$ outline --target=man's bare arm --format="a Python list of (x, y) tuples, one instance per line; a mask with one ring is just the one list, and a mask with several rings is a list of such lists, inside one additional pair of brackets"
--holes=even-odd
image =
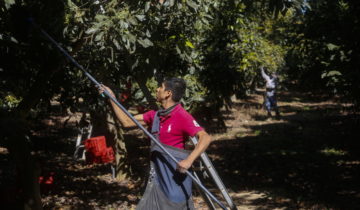
[[(116, 116), (120, 122), (122, 126), (127, 128), (134, 127), (137, 125), (126, 115), (124, 111), (119, 108), (115, 102), (110, 99), (110, 103)], [(112, 97), (116, 98), (114, 93), (113, 93), (111, 89), (104, 85), (103, 84), (100, 88), (99, 86), (99, 92), (101, 93), (105, 90), (107, 90)], [(140, 115), (135, 115), (134, 117), (140, 124), (145, 125), (143, 118), (143, 114), (138, 114)]]
[(262, 66), (261, 68), (260, 66), (262, 78), (263, 77), (267, 82), (270, 81), (270, 77), (266, 74)]
[(211, 137), (206, 131), (202, 130), (197, 133), (198, 142), (194, 149), (186, 159), (179, 162), (178, 166), (178, 170), (183, 173), (190, 168), (194, 161), (207, 149), (210, 144), (212, 140)]

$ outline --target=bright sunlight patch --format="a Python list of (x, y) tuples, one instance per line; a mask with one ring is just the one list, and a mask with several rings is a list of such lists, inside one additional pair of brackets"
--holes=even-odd
[(347, 152), (339, 149), (331, 148), (326, 148), (324, 149), (319, 152), (327, 156), (343, 156), (347, 154)]

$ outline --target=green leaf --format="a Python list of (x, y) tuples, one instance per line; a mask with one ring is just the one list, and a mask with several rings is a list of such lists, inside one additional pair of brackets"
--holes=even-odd
[(151, 34), (149, 30), (146, 30), (146, 36), (150, 38), (151, 36)]
[(178, 2), (177, 6), (179, 10), (181, 10), (183, 6), (181, 2)]
[(193, 44), (189, 41), (187, 40), (185, 44), (187, 46), (194, 49), (195, 48)]
[(103, 32), (99, 32), (101, 33), (97, 34), (94, 40), (96, 41), (100, 41), (102, 38), (104, 34)]
[(5, 0), (5, 5), (6, 9), (8, 9), (12, 6), (11, 5), (15, 4), (15, 0)]
[(149, 39), (145, 38), (146, 39), (139, 39), (137, 40), (139, 44), (140, 44), (145, 48), (152, 46), (153, 46), (153, 44)]
[(330, 77), (334, 77), (343, 75), (341, 73), (341, 72), (334, 70), (330, 70), (332, 71), (322, 73), (321, 76), (321, 78)]
[(191, 0), (186, 0), (186, 3), (187, 5), (195, 10), (197, 10), (198, 6), (199, 7), (196, 3)]
[(98, 13), (95, 17), (95, 19), (99, 22), (101, 22), (105, 20), (106, 18), (107, 20), (107, 16), (99, 14)]
[(145, 8), (145, 12), (147, 12), (149, 10), (150, 6), (150, 1), (148, 1), (147, 3), (146, 1)]
[(139, 62), (139, 61), (137, 58), (136, 60), (131, 67), (132, 70), (136, 68), (138, 66)]
[(129, 25), (128, 23), (123, 21), (124, 20), (120, 20), (119, 23), (121, 28), (127, 29)]
[(176, 47), (177, 48), (175, 48), (178, 54), (181, 55), (182, 52), (181, 51), (178, 46), (177, 44)]
[(141, 21), (145, 20), (146, 16), (144, 15), (136, 15), (136, 18), (140, 21)]
[(136, 41), (136, 36), (132, 35), (134, 34), (128, 33), (127, 35), (128, 39), (131, 43), (135, 43)]
[(138, 25), (138, 21), (135, 19), (137, 18), (131, 17), (129, 18), (128, 19), (128, 20), (130, 24), (135, 26)]
[(335, 50), (339, 48), (340, 47), (331, 43), (330, 43), (326, 45), (327, 47), (330, 51)]
[(115, 46), (119, 51), (121, 48), (118, 41), (115, 39), (112, 40)]
[(192, 74), (196, 73), (195, 72), (195, 69), (192, 65), (189, 69), (189, 73)]
[(87, 32), (84, 33), (88, 34), (92, 34), (99, 30), (99, 28), (98, 27), (95, 27), (91, 28), (85, 31)]
[(338, 76), (342, 75), (341, 72), (335, 70), (333, 70), (329, 72), (328, 71), (327, 76)]

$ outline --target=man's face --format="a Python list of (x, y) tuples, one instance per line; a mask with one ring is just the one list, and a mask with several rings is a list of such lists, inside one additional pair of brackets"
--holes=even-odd
[(158, 87), (156, 91), (156, 98), (158, 102), (160, 102), (170, 97), (171, 97), (171, 92), (170, 90), (166, 90), (164, 82), (163, 84), (162, 82), (161, 86)]

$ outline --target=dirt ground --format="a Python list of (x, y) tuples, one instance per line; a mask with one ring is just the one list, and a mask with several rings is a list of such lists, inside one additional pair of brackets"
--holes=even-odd
[[(212, 135), (214, 139), (207, 152), (238, 209), (258, 210), (263, 209), (360, 209), (360, 157), (359, 134), (360, 122), (359, 114), (351, 111), (351, 104), (343, 104), (334, 99), (308, 93), (280, 92), (278, 105), (281, 113), (280, 118), (268, 118), (262, 107), (262, 89), (243, 100), (233, 99), (233, 104), (231, 108), (223, 110), (224, 122), (223, 127), (218, 127), (219, 123), (210, 123), (206, 128)], [(70, 123), (78, 118), (64, 118), (59, 116), (51, 118), (47, 123), (53, 124), (54, 129), (47, 130), (34, 141), (33, 145), (42, 167), (42, 176), (54, 178), (52, 184), (41, 184), (43, 209), (135, 209), (143, 191), (143, 174), (146, 173), (147, 151), (145, 139), (138, 139), (138, 150), (129, 161), (137, 161), (139, 168), (134, 169), (135, 176), (131, 179), (121, 182), (112, 179), (110, 165), (88, 165), (82, 160), (74, 160), (73, 155), (77, 132)], [(16, 170), (9, 157), (6, 149), (0, 147), (1, 200), (13, 205), (19, 193), (14, 176)], [(197, 209), (208, 209), (200, 194), (194, 190), (194, 201)], [(225, 202), (210, 179), (206, 179), (204, 184), (223, 202)], [(64, 120), (68, 120), (65, 127)]]

